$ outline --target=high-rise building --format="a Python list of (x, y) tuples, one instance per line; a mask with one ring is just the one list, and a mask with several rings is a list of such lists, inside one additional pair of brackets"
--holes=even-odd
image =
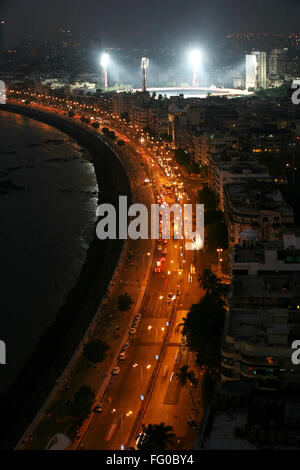
[(256, 232), (249, 230), (241, 233), (241, 243), (234, 246), (232, 254), (232, 282), (229, 297), (229, 312), (226, 319), (225, 334), (222, 350), (222, 364), (221, 373), (223, 381), (245, 381), (263, 389), (275, 389), (285, 387), (299, 387), (300, 379), (300, 370), (292, 363), (293, 341), (299, 339), (300, 327), (299, 311), (300, 307), (300, 241), (299, 234), (292, 230), (286, 233), (283, 240), (275, 242), (258, 242)]
[(247, 54), (246, 57), (246, 89), (252, 88), (256, 88), (257, 84), (256, 71), (256, 57), (253, 55)]
[(279, 77), (281, 75), (286, 74), (286, 55), (284, 50), (282, 49), (275, 49), (271, 51), (269, 58), (269, 76)]
[(252, 53), (256, 56), (257, 72), (257, 87), (260, 88), (266, 88), (267, 67), (267, 57), (266, 52), (261, 52), (257, 51)]
[(251, 54), (246, 54), (246, 88), (266, 88), (267, 66), (266, 52), (256, 51)]

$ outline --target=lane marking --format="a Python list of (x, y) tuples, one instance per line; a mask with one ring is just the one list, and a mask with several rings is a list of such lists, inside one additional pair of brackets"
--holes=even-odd
[(110, 425), (108, 429), (107, 433), (104, 439), (104, 441), (110, 441), (114, 433), (117, 426), (117, 425), (118, 424), (114, 423)]

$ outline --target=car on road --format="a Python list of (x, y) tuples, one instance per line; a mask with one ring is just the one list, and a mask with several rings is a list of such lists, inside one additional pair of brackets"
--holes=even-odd
[(198, 424), (193, 420), (190, 419), (187, 421), (190, 427), (192, 427), (192, 429), (197, 430), (200, 428), (200, 425)]
[(158, 244), (157, 249), (157, 251), (161, 252), (162, 250), (162, 245), (160, 244)]
[(137, 449), (139, 445), (142, 445), (146, 438), (146, 433), (143, 431), (141, 431), (138, 435), (136, 439), (136, 447)]
[(95, 413), (101, 413), (103, 410), (103, 405), (104, 404), (100, 403), (96, 405), (93, 410)]
[(129, 331), (129, 333), (130, 335), (134, 335), (136, 332), (136, 328), (132, 327)]
[(118, 367), (115, 367), (112, 371), (112, 375), (118, 375), (120, 372), (120, 367), (116, 366)]
[(161, 271), (161, 262), (162, 261), (158, 260), (157, 259), (154, 271), (160, 273)]
[(119, 355), (119, 360), (124, 360), (128, 357), (127, 356), (125, 351), (121, 351)]
[(129, 343), (125, 343), (122, 347), (121, 351), (126, 351), (128, 349), (129, 345)]

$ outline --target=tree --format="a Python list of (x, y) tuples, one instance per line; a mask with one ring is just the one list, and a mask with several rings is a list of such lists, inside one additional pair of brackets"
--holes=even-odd
[(83, 385), (75, 394), (74, 399), (71, 405), (71, 413), (73, 417), (74, 417), (81, 423), (87, 418), (91, 410), (91, 408), (95, 398), (95, 393), (88, 385)]
[(218, 248), (222, 248), (225, 251), (228, 247), (228, 231), (227, 226), (225, 222), (220, 220), (207, 226), (205, 240), (207, 246), (209, 250), (214, 251)]
[(200, 203), (204, 204), (205, 208), (205, 211), (215, 211), (217, 210), (218, 202), (217, 198), (214, 192), (207, 186), (206, 186), (201, 190), (199, 192), (199, 199)]
[(106, 353), (106, 352), (109, 347), (106, 343), (99, 339), (95, 339), (90, 341), (84, 346), (84, 351), (83, 351), (85, 356), (90, 362), (95, 363), (102, 362), (105, 357)]
[(222, 282), (212, 271), (208, 269), (204, 269), (203, 274), (199, 275), (198, 279), (200, 286), (201, 287), (206, 291), (206, 295), (211, 295), (224, 297), (227, 294), (228, 290), (228, 286), (222, 283)]
[(176, 374), (175, 376), (178, 383), (183, 387), (187, 386), (188, 389), (191, 395), (192, 401), (194, 407), (194, 395), (192, 389), (192, 385), (197, 385), (198, 381), (195, 376), (194, 371), (190, 369), (188, 365), (183, 365)]
[(224, 213), (220, 210), (216, 210), (212, 211), (206, 211), (205, 214), (205, 221), (206, 225), (215, 224), (213, 223), (219, 222), (223, 222), (224, 220)]
[(187, 151), (179, 148), (174, 150), (174, 157), (177, 163), (180, 165), (186, 166), (190, 162), (190, 158)]
[(192, 306), (187, 316), (184, 320), (183, 335), (185, 336), (187, 345), (190, 350), (196, 353), (197, 357), (197, 364), (205, 366), (210, 369), (215, 369), (220, 367), (220, 356), (221, 340), (225, 317), (224, 301), (220, 296), (216, 296), (213, 292), (204, 296), (199, 303)]
[(123, 294), (119, 296), (117, 304), (120, 311), (126, 311), (130, 309), (133, 303), (133, 302), (130, 296), (126, 293)]
[(145, 438), (142, 442), (138, 447), (138, 450), (148, 451), (152, 451), (165, 450), (168, 446), (173, 444), (173, 442), (175, 435), (171, 426), (165, 425), (163, 422), (159, 424), (149, 424), (148, 426), (142, 425), (143, 432), (145, 433)]

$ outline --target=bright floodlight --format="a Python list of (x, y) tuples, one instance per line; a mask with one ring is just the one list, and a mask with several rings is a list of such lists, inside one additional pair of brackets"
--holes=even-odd
[(107, 67), (109, 59), (109, 55), (107, 53), (103, 53), (101, 57), (101, 63), (102, 67), (105, 67), (103, 68)]
[(145, 57), (142, 57), (141, 62), (141, 68), (143, 69), (147, 69), (149, 64), (149, 59)]
[(199, 50), (194, 50), (190, 52), (190, 61), (193, 66), (198, 66), (200, 62), (201, 58), (201, 55)]
[(101, 66), (103, 67), (104, 71), (104, 85), (106, 89), (108, 87), (107, 72), (107, 67), (109, 60), (109, 55), (107, 53), (103, 53), (101, 57)]
[(189, 58), (193, 68), (193, 81), (192, 83), (193, 87), (197, 87), (198, 85), (198, 70), (201, 59), (201, 55), (199, 50), (194, 50), (190, 52)]

